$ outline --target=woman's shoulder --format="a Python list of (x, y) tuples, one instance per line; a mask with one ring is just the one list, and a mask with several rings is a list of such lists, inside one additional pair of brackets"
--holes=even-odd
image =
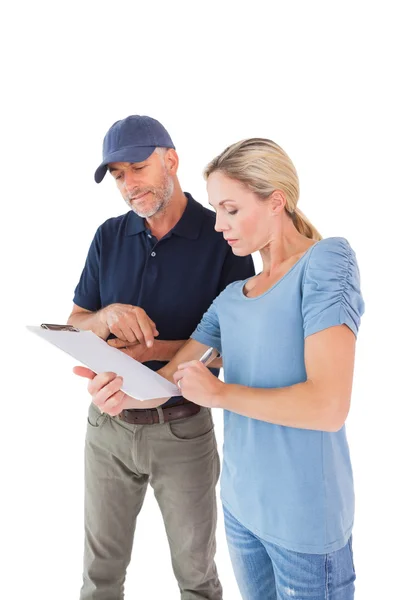
[(360, 318), (364, 311), (364, 303), (361, 292), (359, 271), (355, 254), (347, 239), (340, 237), (332, 237), (321, 240), (312, 247), (303, 282), (303, 306), (306, 334), (309, 335), (322, 329), (329, 325), (345, 323), (356, 333), (359, 326)]
[(346, 268), (350, 265), (356, 266), (356, 255), (348, 240), (343, 237), (329, 237), (321, 240), (312, 246), (307, 263), (307, 269), (320, 268), (334, 269), (335, 267), (340, 268)]
[(345, 282), (359, 286), (359, 270), (355, 252), (346, 238), (342, 237), (331, 237), (320, 240), (312, 248), (306, 266), (304, 280), (305, 285), (310, 282), (320, 282), (315, 289), (321, 289), (342, 286)]
[(254, 276), (253, 274), (252, 276), (245, 279), (232, 282), (225, 287), (213, 301), (213, 307), (218, 310), (219, 309), (223, 310), (226, 306), (236, 302), (238, 298), (241, 298), (243, 294), (243, 288), (246, 282)]
[(234, 281), (227, 285), (217, 298), (217, 299), (228, 300), (239, 293), (241, 295), (243, 287), (248, 280), (255, 276), (253, 275), (245, 279)]
[(339, 256), (345, 256), (353, 252), (352, 248), (349, 242), (346, 238), (342, 237), (329, 237), (321, 240), (314, 244), (311, 249), (311, 256), (321, 258), (327, 258), (333, 253)]

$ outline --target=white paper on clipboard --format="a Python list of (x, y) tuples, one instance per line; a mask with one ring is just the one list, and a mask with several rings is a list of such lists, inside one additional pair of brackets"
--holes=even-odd
[(110, 346), (106, 342), (90, 331), (79, 330), (73, 331), (58, 330), (58, 331), (46, 329), (41, 326), (27, 326), (27, 329), (54, 345), (79, 361), (92, 370), (97, 373), (108, 371), (114, 372), (123, 378), (122, 391), (139, 400), (146, 400), (158, 398), (164, 398), (181, 395), (180, 389), (155, 372), (118, 349)]

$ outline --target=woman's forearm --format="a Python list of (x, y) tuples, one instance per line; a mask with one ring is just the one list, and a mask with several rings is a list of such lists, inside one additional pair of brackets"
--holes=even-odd
[(343, 413), (336, 408), (342, 404), (336, 401), (312, 382), (308, 381), (287, 387), (266, 389), (262, 388), (254, 388), (233, 384), (225, 384), (221, 395), (217, 401), (217, 406), (248, 417), (284, 426), (304, 429), (328, 431), (336, 431), (341, 428), (344, 422)]

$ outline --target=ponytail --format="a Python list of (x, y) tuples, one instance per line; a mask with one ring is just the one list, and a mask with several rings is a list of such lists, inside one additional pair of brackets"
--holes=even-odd
[(300, 209), (296, 207), (293, 212), (289, 212), (289, 216), (290, 216), (296, 229), (303, 235), (310, 239), (318, 241), (322, 239), (321, 235), (318, 231), (312, 224)]

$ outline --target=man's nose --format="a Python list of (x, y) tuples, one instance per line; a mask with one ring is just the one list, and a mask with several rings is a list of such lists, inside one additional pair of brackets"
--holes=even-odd
[(138, 187), (138, 177), (136, 174), (129, 170), (128, 169), (125, 173), (124, 180), (124, 185), (127, 190), (127, 191), (131, 191), (136, 188)]

